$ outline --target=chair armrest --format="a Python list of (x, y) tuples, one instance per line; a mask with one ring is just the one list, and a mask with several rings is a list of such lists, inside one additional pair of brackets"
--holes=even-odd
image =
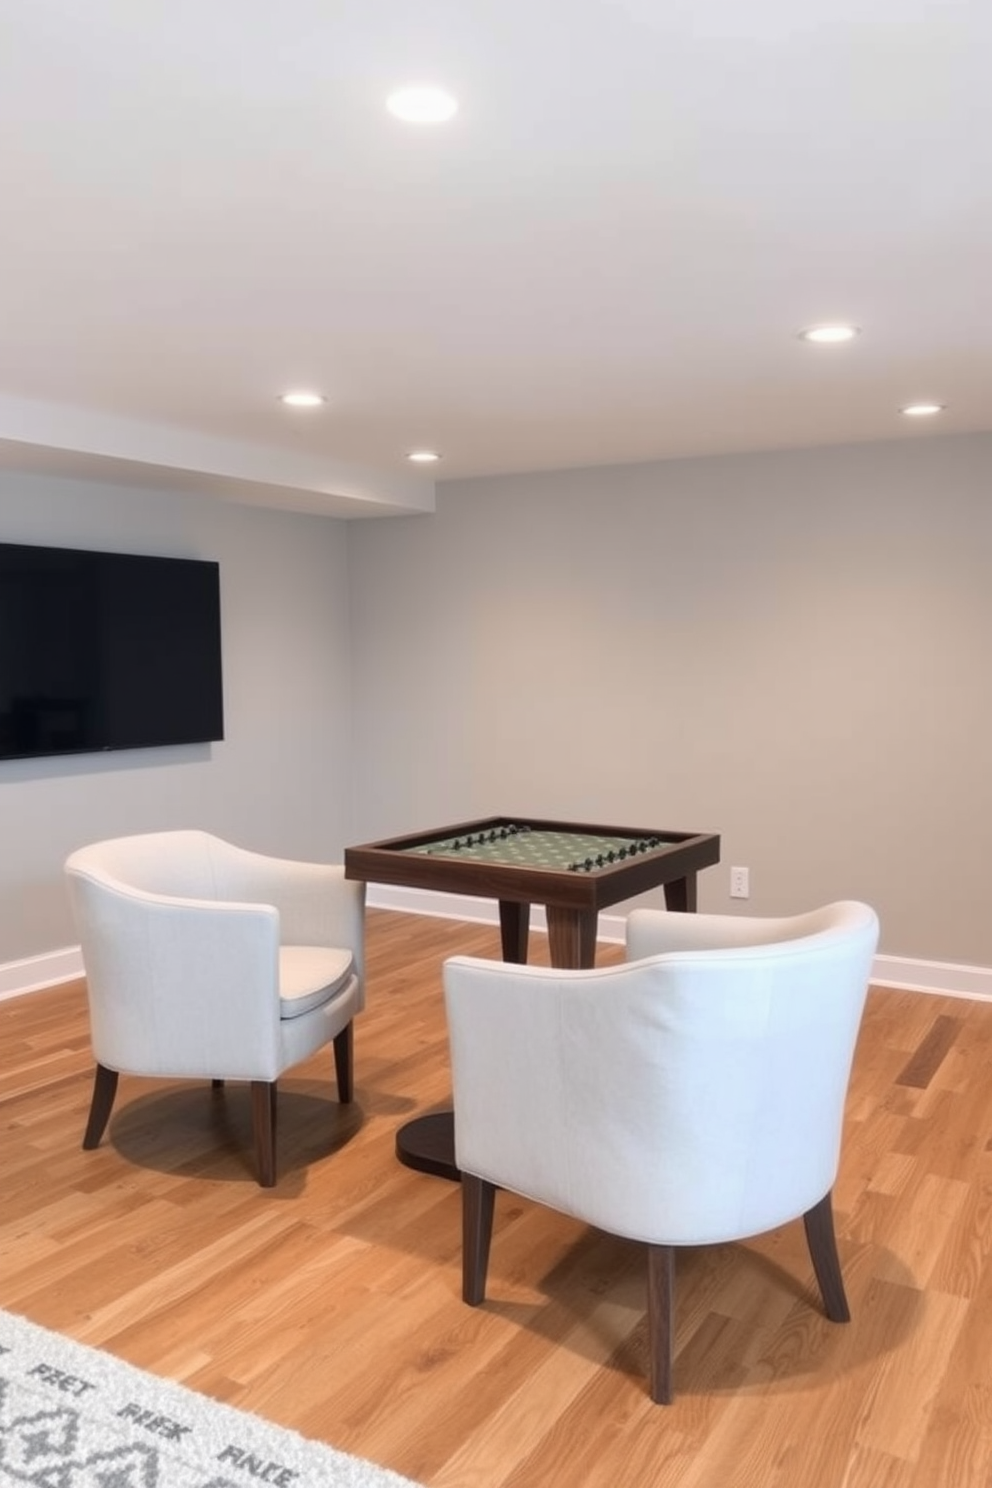
[[(625, 1122), (617, 1115), (617, 1101), (635, 1110), (638, 1123), (650, 1125), (650, 1112), (643, 1112), (630, 1061), (624, 1054), (614, 1061), (615, 1045), (636, 1047), (641, 1039), (636, 1017), (627, 1017), (627, 990), (646, 973), (627, 966), (574, 970), (518, 965), (458, 956), (445, 961), (443, 972), (454, 1098), (456, 1159), (460, 1167), (513, 1190), (554, 1201), (564, 1210), (599, 1224), (602, 1220), (585, 1209), (581, 1193), (593, 1168), (572, 1159), (578, 1150), (591, 1151), (601, 1114), (612, 1129)], [(633, 1163), (631, 1182), (640, 1182), (640, 1168)], [(591, 1187), (601, 1191), (598, 1169)], [(610, 1163), (618, 1173), (624, 1164)]]
[(131, 1073), (276, 1078), (280, 1052), (278, 984), (279, 915), (270, 905), (226, 903), (169, 897), (141, 891), (117, 891), (78, 874), (70, 877), (70, 891), (80, 933), (89, 998), (94, 1055), (102, 1063)]

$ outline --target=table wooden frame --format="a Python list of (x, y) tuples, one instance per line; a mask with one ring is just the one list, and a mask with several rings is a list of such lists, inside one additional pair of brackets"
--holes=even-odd
[[(495, 816), (345, 849), (345, 876), (349, 879), (497, 899), (503, 960), (519, 964), (526, 963), (531, 903), (546, 907), (551, 965), (563, 968), (585, 968), (594, 965), (598, 914), (601, 909), (661, 886), (668, 910), (691, 912), (697, 908), (697, 872), (720, 861), (719, 835), (569, 822), (518, 816)], [(534, 829), (599, 836), (661, 839), (664, 845), (588, 872), (546, 869), (430, 855), (411, 851), (428, 843), (498, 829), (511, 824), (525, 825)], [(456, 1179), (460, 1176), (454, 1162), (453, 1113), (444, 1112), (413, 1119), (397, 1133), (397, 1156), (408, 1166)]]

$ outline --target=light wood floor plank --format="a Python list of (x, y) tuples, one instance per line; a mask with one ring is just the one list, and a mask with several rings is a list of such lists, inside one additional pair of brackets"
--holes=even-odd
[[(381, 1462), (436, 1488), (902, 1488), (989, 1488), (992, 1464), (992, 1005), (883, 989), (871, 992), (855, 1061), (834, 1211), (853, 1322), (837, 1327), (823, 1318), (800, 1223), (741, 1244), (681, 1251), (677, 1265), (675, 1404), (660, 1409), (646, 1395), (645, 1259), (640, 1248), (503, 1193), (498, 1195), (487, 1303), (473, 1310), (460, 1301), (460, 1199), (457, 1187), (402, 1167), (394, 1158), (395, 1129), (413, 1114), (443, 1106), (451, 1095), (439, 968), (447, 954), (499, 955), (495, 928), (374, 911), (369, 916), (368, 1008), (356, 1025), (354, 1107), (337, 1106), (329, 1050), (291, 1072), (280, 1088), (278, 1187), (263, 1192), (254, 1181), (248, 1091), (123, 1078), (107, 1138), (96, 1153), (80, 1150), (92, 1080), (84, 990), (78, 983), (0, 1003), (0, 1305), (229, 1402)], [(533, 935), (533, 959), (547, 961), (545, 938)], [(619, 947), (600, 946), (600, 963), (621, 959)]]

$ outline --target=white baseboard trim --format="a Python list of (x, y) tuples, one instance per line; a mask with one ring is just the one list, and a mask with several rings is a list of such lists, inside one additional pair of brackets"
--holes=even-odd
[[(880, 954), (873, 960), (872, 985), (992, 1002), (992, 968), (917, 960)], [(392, 886), (369, 885), (367, 902), (372, 907), (487, 924), (498, 924), (498, 909), (492, 900)], [(600, 914), (597, 937), (604, 942), (622, 944), (625, 937), (625, 915)], [(532, 930), (546, 931), (544, 909), (534, 905), (531, 918)]]
[[(951, 963), (923, 961), (888, 955), (877, 955), (873, 963), (872, 985), (992, 1002), (992, 969)], [(393, 886), (369, 885), (367, 901), (370, 907), (476, 923), (498, 925), (498, 909), (493, 900)], [(80, 947), (74, 946), (0, 965), (0, 1001), (83, 977)], [(624, 943), (625, 916), (604, 914), (599, 916), (598, 939), (608, 943)], [(531, 929), (544, 933), (547, 927), (543, 907), (534, 905), (531, 917)]]
[(992, 968), (976, 967), (961, 964), (921, 961), (896, 956), (880, 955), (873, 960), (872, 985), (950, 996), (972, 1000), (992, 1001)]
[(0, 965), (0, 1001), (83, 977), (83, 967), (80, 947), (77, 945)]

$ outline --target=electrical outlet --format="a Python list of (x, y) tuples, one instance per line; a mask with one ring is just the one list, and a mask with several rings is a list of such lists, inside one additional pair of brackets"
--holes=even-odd
[(749, 869), (745, 867), (730, 867), (730, 897), (745, 899), (749, 898)]

